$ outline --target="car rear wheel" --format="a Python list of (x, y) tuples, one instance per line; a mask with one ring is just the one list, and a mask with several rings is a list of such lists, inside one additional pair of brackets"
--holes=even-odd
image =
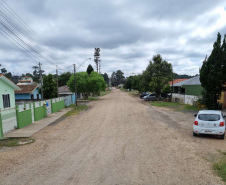
[(224, 134), (219, 137), (223, 140), (224, 140), (225, 136), (225, 132)]
[(195, 136), (196, 138), (197, 135), (198, 134), (193, 131), (193, 136)]

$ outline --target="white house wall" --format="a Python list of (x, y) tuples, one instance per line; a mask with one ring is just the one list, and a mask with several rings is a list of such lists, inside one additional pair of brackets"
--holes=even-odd
[(190, 95), (185, 95), (185, 104), (193, 105), (193, 102), (198, 100), (198, 96)]
[(174, 102), (178, 102), (184, 104), (185, 102), (185, 95), (183, 94), (173, 93), (172, 96), (172, 101)]

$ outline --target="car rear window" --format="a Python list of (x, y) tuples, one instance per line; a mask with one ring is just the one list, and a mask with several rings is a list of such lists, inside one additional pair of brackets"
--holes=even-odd
[(220, 115), (216, 114), (199, 114), (198, 117), (199, 120), (208, 121), (216, 121), (220, 120)]

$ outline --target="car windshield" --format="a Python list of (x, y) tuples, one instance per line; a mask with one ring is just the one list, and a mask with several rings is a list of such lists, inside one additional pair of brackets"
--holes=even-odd
[(199, 120), (208, 121), (216, 121), (220, 120), (220, 115), (218, 114), (199, 114), (198, 117)]

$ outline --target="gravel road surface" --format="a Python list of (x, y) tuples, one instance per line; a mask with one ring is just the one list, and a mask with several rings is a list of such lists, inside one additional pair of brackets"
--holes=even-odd
[(71, 185), (122, 185), (126, 184), (131, 185), (144, 185), (177, 184), (182, 185), (191, 184), (207, 184), (211, 185), (224, 184), (212, 169), (212, 163), (206, 160), (207, 157), (217, 153), (219, 149), (226, 148), (226, 141), (220, 140), (214, 137), (202, 137), (194, 138), (192, 135), (192, 124), (195, 118), (190, 114), (186, 114), (166, 109), (149, 106), (137, 97), (133, 97), (124, 92), (115, 89), (112, 93), (100, 98), (100, 100), (91, 103), (91, 108), (76, 116), (71, 117), (59, 123), (47, 127), (33, 136), (36, 142), (29, 145), (11, 148), (0, 148), (0, 184), (5, 185), (56, 185), (60, 184)]

